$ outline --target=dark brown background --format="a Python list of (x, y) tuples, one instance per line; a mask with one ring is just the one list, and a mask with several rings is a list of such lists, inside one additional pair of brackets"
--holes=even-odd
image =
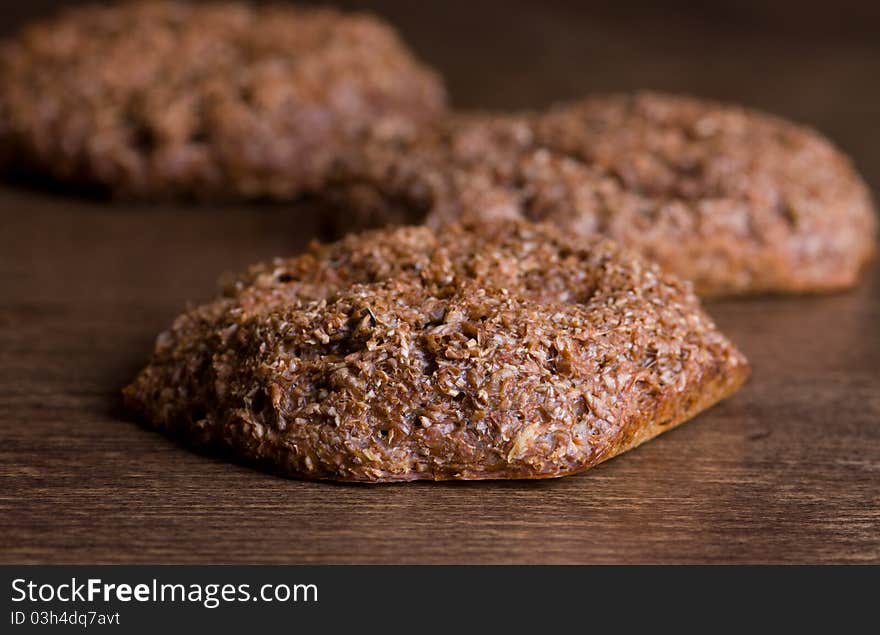
[[(858, 291), (823, 298), (781, 298), (715, 303), (708, 310), (754, 362), (754, 378), (740, 394), (680, 428), (586, 474), (557, 481), (349, 486), (287, 481), (191, 453), (127, 421), (119, 410), (118, 390), (146, 360), (154, 337), (187, 302), (209, 299), (217, 274), (274, 255), (296, 253), (315, 230), (304, 206), (202, 208), (117, 206), (9, 184), (0, 190), (0, 562), (880, 562), (880, 267), (874, 265)], [(812, 7), (798, 3), (717, 3), (695, 11), (678, 1), (657, 9), (648, 4), (549, 2), (401, 2), (365, 2), (397, 24), (416, 51), (446, 74), (456, 104), (465, 107), (535, 107), (590, 91), (657, 88), (745, 102), (819, 127), (850, 153), (875, 190), (880, 183), (880, 4), (850, 0)], [(45, 0), (3, 3), (3, 31), (59, 3)]]

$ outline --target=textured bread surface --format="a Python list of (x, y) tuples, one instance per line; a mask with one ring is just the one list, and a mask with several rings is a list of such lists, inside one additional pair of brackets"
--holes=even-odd
[(660, 263), (668, 271), (693, 282), (699, 295), (709, 296), (785, 292), (819, 292), (850, 288), (875, 250), (876, 218), (868, 190), (846, 156), (815, 131), (752, 110), (686, 97), (649, 93), (592, 97), (537, 113), (455, 115), (436, 127), (418, 132), (376, 131), (338, 165), (334, 183), (324, 194), (340, 208), (343, 227), (424, 221), (433, 227), (457, 219), (521, 218), (551, 222), (568, 232), (583, 235), (599, 232)]
[(321, 185), (330, 166), (365, 127), (375, 125), (385, 129), (412, 128), (436, 119), (445, 109), (445, 92), (438, 76), (414, 59), (389, 25), (368, 15), (282, 5), (257, 7), (235, 2), (199, 4), (160, 1), (74, 8), (53, 19), (30, 26), (4, 44), (0, 56), (0, 138), (11, 169), (36, 172), (124, 197), (157, 198), (287, 198)]
[(545, 478), (580, 472), (667, 430), (737, 390), (749, 374), (747, 362), (701, 309), (689, 286), (601, 237), (572, 237), (551, 225), (510, 221), (469, 226), (387, 228), (350, 236), (337, 243), (313, 246), (305, 255), (263, 263), (227, 280), (220, 298), (185, 312), (158, 338), (152, 361), (123, 392), (128, 407), (149, 424), (197, 445), (216, 448), (280, 474), (304, 478), (370, 482), (438, 479)]

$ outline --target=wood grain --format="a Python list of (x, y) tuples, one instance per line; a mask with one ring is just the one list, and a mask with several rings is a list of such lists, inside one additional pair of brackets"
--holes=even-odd
[[(825, 297), (778, 298), (712, 303), (708, 309), (754, 364), (754, 377), (739, 394), (690, 423), (583, 475), (555, 481), (348, 486), (283, 480), (192, 453), (128, 421), (119, 408), (118, 391), (144, 363), (156, 334), (188, 303), (211, 298), (218, 274), (270, 256), (296, 253), (319, 229), (315, 211), (307, 206), (152, 207), (91, 201), (33, 185), (6, 185), (0, 193), (0, 563), (262, 562), (267, 563), (388, 562), (880, 562), (880, 266), (872, 267), (859, 290)], [(826, 29), (817, 20), (719, 20), (720, 12), (692, 15), (674, 3), (669, 13), (567, 3), (440, 3), (422, 8), (405, 2), (376, 2), (373, 7), (401, 25), (408, 40), (448, 76), (457, 104), (469, 107), (534, 106), (589, 91), (657, 87), (743, 101), (818, 126), (852, 154), (870, 183), (880, 185), (880, 90), (876, 83), (880, 50), (861, 20), (851, 20), (850, 31)], [(18, 5), (16, 19), (26, 18), (29, 5)]]

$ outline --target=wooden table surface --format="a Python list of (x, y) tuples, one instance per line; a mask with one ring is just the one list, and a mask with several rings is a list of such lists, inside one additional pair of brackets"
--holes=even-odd
[[(739, 394), (674, 431), (582, 475), (553, 481), (348, 486), (285, 480), (195, 454), (125, 419), (118, 392), (146, 360), (154, 338), (187, 303), (209, 299), (219, 274), (270, 256), (296, 253), (315, 234), (314, 210), (304, 205), (218, 207), (113, 205), (31, 185), (0, 187), (0, 563), (223, 563), (436, 562), (550, 563), (643, 562), (880, 562), (880, 266), (872, 267), (858, 290), (827, 297), (775, 298), (712, 303), (708, 311), (754, 363), (754, 376)], [(668, 89), (745, 102), (817, 126), (839, 142), (875, 189), (880, 183), (880, 48), (867, 20), (878, 17), (868, 3), (844, 2), (836, 15), (762, 8), (759, 2), (688, 13), (676, 2), (666, 12), (548, 2), (453, 2), (421, 7), (401, 1), (371, 3), (398, 24), (415, 49), (447, 75), (457, 105), (468, 107), (538, 106), (593, 90)], [(14, 24), (55, 3), (16, 4)]]

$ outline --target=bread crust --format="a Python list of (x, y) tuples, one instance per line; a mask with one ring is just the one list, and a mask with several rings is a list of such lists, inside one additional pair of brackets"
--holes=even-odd
[(166, 199), (289, 198), (322, 185), (331, 165), (367, 125), (408, 129), (435, 120), (445, 111), (445, 92), (439, 76), (415, 59), (390, 26), (376, 17), (324, 8), (302, 8), (229, 2), (200, 4), (160, 1), (73, 8), (56, 18), (30, 26), (4, 44), (0, 56), (0, 141), (10, 162), (8, 169), (42, 174), (125, 198)]
[(337, 244), (315, 245), (303, 256), (264, 263), (228, 280), (219, 299), (184, 313), (157, 341), (152, 361), (124, 391), (126, 405), (148, 424), (200, 446), (219, 449), (278, 474), (311, 479), (372, 482), (463, 479), (546, 478), (581, 472), (667, 430), (738, 390), (748, 375), (748, 363), (701, 309), (689, 286), (605, 239), (568, 236), (553, 226), (503, 221), (465, 226), (392, 228), (348, 236)]
[(426, 222), (433, 227), (457, 219), (521, 218), (551, 222), (575, 234), (602, 233), (662, 265), (668, 271), (694, 282), (698, 294), (705, 296), (832, 291), (852, 287), (876, 248), (876, 218), (868, 191), (848, 159), (820, 134), (778, 118), (741, 107), (673, 95), (642, 93), (633, 95), (596, 96), (536, 113), (455, 115), (436, 128), (411, 135), (375, 133), (341, 163), (326, 197), (340, 207), (340, 221), (345, 228), (392, 222)]

